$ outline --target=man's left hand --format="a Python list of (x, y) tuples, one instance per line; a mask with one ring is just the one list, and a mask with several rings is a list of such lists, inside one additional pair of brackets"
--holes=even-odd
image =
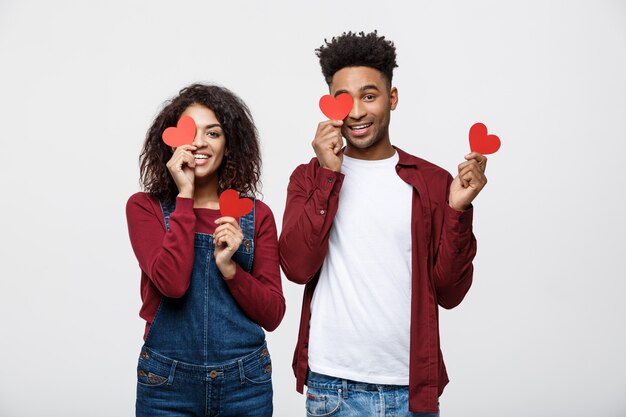
[(487, 165), (487, 158), (483, 155), (477, 152), (473, 152), (465, 156), (466, 161), (458, 165), (458, 174), (451, 184), (448, 200), (450, 207), (458, 211), (462, 211), (467, 210), (474, 199), (487, 183), (487, 179), (484, 173)]

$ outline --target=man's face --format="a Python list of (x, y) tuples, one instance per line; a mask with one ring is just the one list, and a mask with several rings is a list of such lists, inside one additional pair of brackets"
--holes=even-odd
[(354, 103), (350, 113), (345, 119), (342, 128), (342, 134), (353, 148), (364, 149), (383, 144), (381, 141), (389, 142), (388, 130), (390, 119), (390, 111), (396, 108), (398, 96), (396, 87), (389, 89), (387, 78), (379, 71), (369, 67), (360, 66), (356, 67), (346, 67), (334, 73), (330, 87), (330, 92), (333, 97), (346, 92), (352, 96)]

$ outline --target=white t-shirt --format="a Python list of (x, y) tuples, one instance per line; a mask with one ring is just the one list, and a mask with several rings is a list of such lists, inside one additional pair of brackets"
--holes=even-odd
[(399, 158), (397, 153), (389, 159), (372, 161), (360, 160), (344, 156), (342, 170), (345, 175), (340, 193), (338, 210), (330, 232), (328, 253), (323, 264), (319, 280), (312, 298), (309, 345), (309, 366), (312, 371), (336, 377), (377, 384), (408, 385), (409, 372), (411, 278), (411, 232), (412, 188), (397, 175), (395, 167)]

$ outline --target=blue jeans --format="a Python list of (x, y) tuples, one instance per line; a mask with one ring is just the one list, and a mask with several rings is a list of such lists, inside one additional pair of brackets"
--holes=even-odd
[(439, 412), (431, 413), (416, 413), (408, 411), (408, 386), (370, 384), (332, 377), (315, 373), (309, 370), (307, 377), (306, 408), (307, 417), (323, 417), (327, 416), (340, 417), (439, 417)]
[(273, 411), (272, 398), (271, 361), (268, 349), (264, 346), (255, 352), (231, 363), (219, 366), (192, 365), (175, 361), (144, 347), (140, 355), (138, 373), (136, 412), (137, 417), (217, 416), (224, 417), (234, 416), (270, 417)]

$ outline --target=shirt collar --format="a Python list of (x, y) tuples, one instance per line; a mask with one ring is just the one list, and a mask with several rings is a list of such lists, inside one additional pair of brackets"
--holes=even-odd
[(393, 145), (392, 144), (393, 147), (397, 152), (399, 156), (399, 160), (397, 165), (408, 166), (414, 166), (418, 169), (418, 158), (405, 152), (399, 148)]

